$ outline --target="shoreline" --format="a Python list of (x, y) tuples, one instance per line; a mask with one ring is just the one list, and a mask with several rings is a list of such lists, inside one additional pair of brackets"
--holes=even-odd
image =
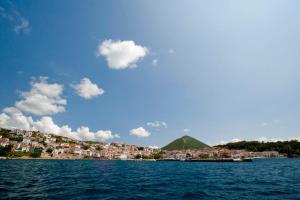
[[(34, 158), (26, 157), (14, 158), (0, 157), (0, 160), (58, 160), (83, 161), (126, 161), (145, 162), (249, 162), (248, 160), (240, 161), (228, 160), (224, 160), (220, 159), (214, 160), (209, 159), (207, 160), (178, 160), (160, 159), (156, 159), (158, 160), (152, 159), (128, 159), (124, 160), (118, 159), (87, 159), (82, 158), (75, 159), (77, 158), (72, 159), (66, 158)], [(271, 160), (290, 159), (299, 159), (299, 157), (292, 158), (288, 157), (283, 157), (285, 158), (250, 158), (251, 161), (258, 160)]]

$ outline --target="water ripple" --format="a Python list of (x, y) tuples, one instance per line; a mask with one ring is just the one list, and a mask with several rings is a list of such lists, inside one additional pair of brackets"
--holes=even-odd
[(107, 199), (238, 199), (300, 199), (300, 159), (282, 159), (280, 160), (260, 160), (250, 163), (195, 163), (173, 162), (141, 162), (107, 161), (75, 161), (51, 160), (47, 161), (39, 160), (0, 160), (0, 199)]

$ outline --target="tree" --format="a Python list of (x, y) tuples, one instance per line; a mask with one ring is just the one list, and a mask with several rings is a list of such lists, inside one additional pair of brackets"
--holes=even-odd
[(82, 145), (82, 147), (84, 150), (88, 150), (90, 147), (87, 145)]
[(30, 154), (28, 152), (16, 151), (12, 151), (11, 153), (10, 151), (9, 157), (20, 157), (27, 156)]
[(5, 157), (9, 156), (9, 155), (11, 151), (13, 146), (11, 145), (7, 145), (3, 147), (0, 147), (0, 156), (7, 156)]
[(151, 157), (151, 155), (147, 156), (149, 155), (142, 155), (142, 159), (150, 159)]
[(249, 141), (243, 141), (234, 143), (230, 143), (223, 145), (219, 145), (218, 147), (226, 148), (231, 149), (243, 149), (249, 151), (257, 152), (268, 151), (277, 151), (282, 154), (285, 154), (290, 157), (296, 157), (300, 156), (300, 142), (296, 140), (292, 140), (290, 141), (267, 142)]
[(100, 151), (104, 149), (100, 146), (97, 146), (96, 149), (98, 151)]
[(156, 154), (154, 155), (154, 159), (162, 159), (163, 158), (163, 154), (161, 153)]
[(143, 157), (139, 154), (138, 153), (135, 157), (135, 159), (141, 159)]
[(0, 135), (5, 138), (8, 138), (10, 135), (10, 131), (6, 129), (1, 129), (0, 131)]
[(53, 152), (53, 149), (51, 148), (49, 148), (45, 151), (50, 154)]
[(30, 152), (29, 156), (33, 158), (37, 158), (41, 156), (42, 150), (40, 149), (34, 149), (34, 150)]

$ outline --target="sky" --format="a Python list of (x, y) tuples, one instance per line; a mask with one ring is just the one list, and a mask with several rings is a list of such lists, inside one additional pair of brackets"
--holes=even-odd
[(81, 140), (91, 140), (111, 142), (115, 141), (146, 146), (163, 146), (178, 137), (189, 135), (211, 145), (240, 140), (256, 140), (265, 141), (300, 139), (300, 23), (299, 0), (280, 0), (268, 1), (262, 0), (240, 1), (190, 0), (186, 1), (168, 0), (97, 1), (93, 0), (83, 1), (75, 0), (71, 2), (58, 0), (44, 1), (4, 1), (0, 1), (0, 127), (15, 128), (48, 132)]

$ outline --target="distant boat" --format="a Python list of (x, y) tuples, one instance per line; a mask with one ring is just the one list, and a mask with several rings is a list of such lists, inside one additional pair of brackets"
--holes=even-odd
[(153, 161), (151, 162), (156, 161), (158, 160), (155, 159), (127, 159), (127, 161)]
[(240, 158), (235, 158), (234, 157), (233, 162), (241, 162), (244, 161)]
[(152, 162), (157, 160), (155, 159), (144, 159), (141, 161), (152, 161)]
[(252, 162), (254, 160), (250, 158), (245, 158), (244, 157), (243, 162)]

